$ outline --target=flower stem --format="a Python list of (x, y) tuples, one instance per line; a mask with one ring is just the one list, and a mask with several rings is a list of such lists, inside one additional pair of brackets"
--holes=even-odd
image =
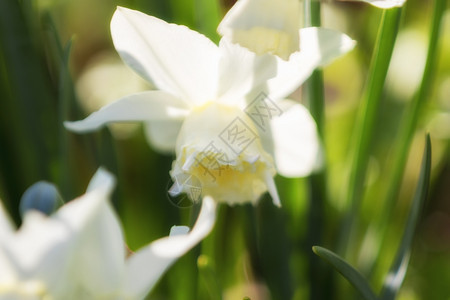
[[(321, 262), (310, 249), (314, 245), (318, 245), (322, 244), (324, 214), (324, 206), (326, 202), (327, 189), (326, 170), (326, 164), (324, 163), (323, 168), (309, 177), (309, 193), (308, 197), (309, 201), (308, 228), (307, 243), (309, 267), (310, 293), (310, 299), (323, 299), (323, 285), (324, 277), (321, 271)], [(318, 132), (322, 145), (324, 145), (324, 90), (323, 73), (321, 69), (315, 70), (305, 85), (305, 94), (308, 100), (310, 111), (317, 125)], [(321, 26), (321, 11), (320, 2), (315, 0), (307, 0), (304, 7), (305, 15), (305, 26)]]
[(362, 103), (355, 126), (354, 139), (354, 150), (351, 152), (353, 160), (351, 167), (348, 188), (347, 199), (350, 204), (350, 209), (343, 222), (339, 250), (344, 253), (350, 240), (351, 230), (358, 217), (358, 212), (362, 201), (364, 184), (366, 177), (366, 171), (368, 163), (376, 119), (380, 104), (384, 84), (398, 31), (401, 13), (401, 8), (394, 8), (383, 11), (382, 20), (379, 29), (366, 86), (362, 99)]

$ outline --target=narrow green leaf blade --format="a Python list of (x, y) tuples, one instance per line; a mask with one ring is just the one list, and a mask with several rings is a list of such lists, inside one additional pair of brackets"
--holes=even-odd
[(367, 300), (377, 300), (377, 297), (371, 288), (366, 280), (361, 274), (342, 258), (333, 252), (329, 250), (319, 246), (313, 246), (313, 252), (319, 256), (335, 268), (342, 276), (346, 278), (363, 297)]
[(384, 85), (401, 20), (401, 8), (392, 8), (394, 9), (384, 10), (378, 32), (365, 89), (361, 99), (361, 103), (354, 128), (352, 146), (349, 158), (351, 162), (347, 196), (350, 205), (348, 213), (344, 218), (338, 250), (339, 253), (346, 253), (351, 242), (354, 226), (358, 222), (359, 216), (359, 211), (364, 195), (364, 188), (366, 180), (366, 172), (374, 141), (374, 135), (377, 122), (379, 122), (378, 115), (382, 101), (382, 94), (384, 89)]
[(405, 231), (398, 251), (394, 262), (389, 273), (386, 278), (384, 283), (382, 295), (382, 300), (390, 300), (394, 299), (403, 282), (409, 261), (411, 245), (413, 240), (417, 222), (419, 218), (420, 211), (427, 196), (429, 186), (431, 167), (431, 145), (430, 136), (427, 134), (426, 139), (425, 147), (419, 179), (406, 225)]

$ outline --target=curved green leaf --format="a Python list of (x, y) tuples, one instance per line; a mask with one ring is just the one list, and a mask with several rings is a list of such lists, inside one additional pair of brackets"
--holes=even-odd
[(367, 300), (377, 300), (377, 297), (371, 288), (366, 280), (361, 274), (342, 258), (333, 252), (329, 250), (319, 246), (313, 246), (313, 252), (319, 256), (334, 267), (342, 276), (346, 278), (363, 297)]
[(393, 300), (401, 286), (407, 270), (410, 254), (410, 250), (413, 239), (416, 226), (420, 213), (420, 211), (427, 196), (429, 186), (431, 167), (431, 145), (430, 136), (427, 134), (426, 139), (425, 147), (419, 179), (406, 225), (405, 231), (395, 260), (385, 280), (381, 299), (386, 300)]

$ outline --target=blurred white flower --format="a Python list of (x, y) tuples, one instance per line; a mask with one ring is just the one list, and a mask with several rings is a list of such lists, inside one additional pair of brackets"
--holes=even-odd
[(330, 31), (320, 32), (315, 28), (306, 29), (302, 37), (302, 51), (295, 52), (288, 62), (270, 54), (258, 55), (223, 38), (218, 47), (204, 36), (183, 26), (167, 23), (157, 18), (135, 11), (119, 7), (112, 18), (111, 29), (114, 45), (124, 61), (138, 73), (159, 89), (131, 95), (102, 108), (81, 121), (64, 123), (72, 131), (85, 132), (95, 130), (110, 122), (144, 121), (149, 143), (159, 150), (176, 151), (177, 157), (171, 172), (176, 185), (170, 190), (172, 194), (186, 192), (192, 187), (185, 182), (193, 175), (198, 179), (203, 195), (211, 195), (215, 200), (229, 203), (256, 202), (263, 192), (269, 191), (276, 205), (280, 204), (273, 178), (277, 170), (283, 176), (295, 177), (308, 175), (315, 167), (319, 149), (315, 124), (307, 110), (301, 105), (289, 100), (278, 101), (294, 91), (312, 72), (316, 67), (349, 49), (342, 44), (352, 40)]
[(74, 266), (77, 244), (81, 236), (85, 234), (90, 222), (102, 210), (103, 202), (106, 202), (113, 184), (113, 179), (109, 176), (99, 177), (95, 186), (84, 195), (60, 208), (56, 213), (49, 217), (35, 210), (29, 210), (25, 213), (22, 226), (17, 231), (7, 215), (5, 210), (0, 203), (0, 299), (62, 299), (74, 291), (74, 287), (71, 276), (71, 271)]
[[(259, 55), (269, 53), (280, 57), (285, 60), (295, 61), (299, 51), (307, 51), (325, 54), (329, 58), (321, 57), (319, 64), (313, 60), (315, 67), (328, 63), (333, 59), (354, 48), (355, 42), (345, 35), (333, 30), (322, 28), (302, 28), (301, 3), (297, 0), (238, 0), (225, 16), (218, 27), (218, 31), (221, 35)], [(308, 68), (307, 62), (301, 61), (298, 65), (299, 69)], [(300, 79), (299, 84), (305, 79)]]
[(395, 96), (394, 99), (402, 101), (411, 101), (421, 81), (424, 69), (427, 52), (427, 45), (426, 36), (419, 31), (414, 29), (407, 29), (399, 32), (395, 45), (386, 81), (388, 88), (392, 91)]
[(341, 1), (360, 2), (365, 2), (370, 4), (379, 8), (386, 9), (394, 8), (395, 7), (399, 7), (403, 6), (406, 1), (407, 0), (339, 0)]
[(258, 54), (270, 53), (279, 56), (284, 59), (288, 59), (291, 53), (299, 51), (299, 28), (301, 28), (301, 3), (297, 0), (238, 0), (225, 16), (219, 25), (218, 31), (221, 35), (230, 38), (233, 43), (237, 43), (245, 47)]
[[(152, 88), (149, 84), (124, 64), (116, 52), (103, 52), (89, 61), (88, 65), (84, 69), (76, 83), (76, 89), (81, 104), (85, 112), (91, 113), (112, 102), (121, 97), (133, 92), (144, 91)], [(138, 124), (110, 124), (109, 128), (116, 139), (124, 139), (130, 137), (138, 128)]]
[(114, 178), (108, 173), (100, 169), (92, 179), (86, 194), (64, 205), (54, 214), (48, 217), (36, 211), (30, 210), (25, 214), (24, 222), (17, 232), (2, 206), (0, 204), (0, 299), (143, 299), (162, 274), (177, 258), (185, 253), (207, 235), (212, 228), (215, 220), (215, 205), (213, 200), (205, 197), (201, 212), (196, 224), (189, 234), (184, 226), (174, 226), (172, 232), (177, 234), (154, 241), (127, 258), (125, 251), (125, 245), (119, 221), (109, 203), (109, 197), (114, 185)]

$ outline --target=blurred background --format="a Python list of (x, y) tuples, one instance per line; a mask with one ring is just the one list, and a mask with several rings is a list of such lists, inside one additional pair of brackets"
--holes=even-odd
[[(61, 123), (65, 120), (78, 120), (108, 103), (128, 94), (152, 88), (124, 65), (115, 51), (110, 37), (109, 24), (116, 6), (125, 6), (201, 32), (217, 43), (219, 39), (216, 28), (223, 16), (233, 4), (233, 0), (130, 0), (126, 1), (52, 0), (0, 0), (0, 197), (16, 222), (20, 225), (19, 204), (23, 192), (36, 181), (45, 180), (55, 183), (66, 202), (82, 194), (98, 166), (105, 166), (119, 178), (113, 201), (121, 219), (129, 248), (134, 250), (168, 233), (172, 225), (192, 225), (198, 211), (198, 206), (181, 207), (166, 193), (171, 184), (169, 173), (174, 155), (155, 152), (147, 143), (140, 124), (123, 124), (111, 126), (95, 133), (80, 135), (67, 132)], [(364, 196), (354, 234), (348, 246), (351, 250), (346, 258), (368, 278), (376, 292), (380, 289), (400, 242), (418, 177), (426, 132), (430, 132), (432, 141), (432, 180), (428, 198), (421, 214), (414, 241), (410, 265), (398, 299), (450, 299), (450, 55), (450, 11), (444, 13), (437, 66), (433, 74), (431, 90), (422, 109), (397, 199), (392, 205), (385, 203), (400, 125), (420, 82), (425, 62), (433, 0), (408, 0), (405, 6), (378, 116)], [(283, 205), (281, 210), (273, 206), (270, 197), (264, 196), (257, 206), (221, 206), (214, 231), (204, 242), (178, 261), (161, 280), (151, 295), (150, 299), (219, 299), (220, 294), (225, 299), (308, 299), (313, 285), (308, 265), (311, 261), (311, 244), (308, 237), (315, 232), (307, 224), (310, 207), (308, 200), (308, 179), (289, 179), (277, 177), (276, 181)], [(356, 48), (324, 69), (326, 112), (327, 201), (324, 206), (321, 226), (324, 233), (321, 246), (336, 250), (338, 228), (348, 206), (345, 196), (349, 170), (349, 153), (356, 116), (365, 82), (382, 11), (364, 3), (332, 1), (322, 3), (322, 26), (342, 31), (358, 42)], [(322, 299), (349, 299), (355, 295), (349, 284), (339, 278), (330, 266), (319, 263), (320, 283), (324, 285)], [(385, 222), (385, 231), (377, 231), (379, 222)], [(302, 102), (300, 91), (292, 96)], [(390, 205), (393, 213), (385, 212)]]

